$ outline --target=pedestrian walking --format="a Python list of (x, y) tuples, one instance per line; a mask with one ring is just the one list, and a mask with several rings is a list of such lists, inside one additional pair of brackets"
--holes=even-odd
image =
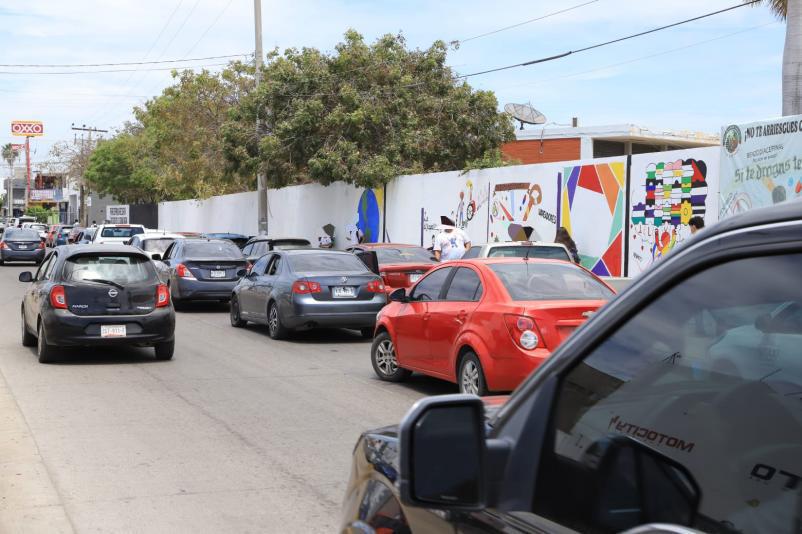
[(700, 230), (705, 227), (704, 219), (700, 216), (692, 216), (688, 223), (690, 228), (691, 234), (694, 234)]
[(554, 242), (564, 245), (567, 249), (571, 258), (574, 263), (579, 264), (580, 262), (580, 258), (578, 253), (578, 249), (576, 244), (565, 227), (561, 226), (557, 230)]
[(441, 216), (440, 232), (435, 238), (433, 250), (435, 257), (438, 261), (447, 261), (460, 259), (471, 245), (470, 239), (465, 232), (458, 228), (450, 218), (445, 216)]

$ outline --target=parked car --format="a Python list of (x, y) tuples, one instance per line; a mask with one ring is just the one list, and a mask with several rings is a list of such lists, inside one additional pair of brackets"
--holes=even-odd
[(273, 238), (265, 236), (257, 236), (252, 238), (242, 247), (243, 253), (246, 257), (252, 266), (260, 257), (269, 252), (275, 250), (282, 250), (300, 248), (311, 248), (311, 244), (309, 240), (302, 238)]
[(229, 301), (232, 291), (246, 271), (246, 261), (240, 249), (231, 241), (218, 239), (197, 239), (186, 238), (175, 240), (166, 250), (162, 260), (170, 269), (169, 284), (174, 305), (178, 307), (188, 301), (214, 300), (222, 302)]
[(88, 244), (92, 243), (93, 237), (97, 230), (97, 227), (91, 227), (82, 230), (76, 237), (74, 241), (75, 244)]
[(461, 392), (484, 395), (491, 391), (509, 391), (515, 388), (557, 348), (559, 344), (610, 298), (615, 294), (604, 282), (580, 266), (555, 260), (515, 258), (451, 261), (431, 271), (415, 285), (408, 294), (403, 288), (390, 295), (391, 304), (380, 314), (371, 353), (372, 366), (381, 380), (402, 381), (415, 371), (457, 383)]
[(67, 237), (67, 244), (72, 244), (78, 242), (78, 236), (86, 229), (78, 225), (74, 225), (70, 230)]
[(33, 222), (25, 222), (21, 224), (21, 228), (28, 228), (35, 229), (38, 233), (40, 238), (43, 242), (47, 239), (49, 227), (46, 224)]
[(502, 242), (472, 245), (470, 249), (464, 254), (462, 259), (466, 259), (496, 257), (522, 257), (556, 259), (571, 261), (570, 255), (566, 247), (562, 244), (556, 243), (534, 241), (517, 241), (513, 242)]
[(133, 224), (105, 224), (97, 227), (92, 240), (92, 244), (123, 244), (130, 240), (135, 235), (144, 233), (145, 229), (143, 225)]
[(44, 243), (41, 239), (37, 230), (33, 228), (7, 228), (0, 239), (0, 265), (12, 261), (18, 261), (33, 262), (38, 264), (44, 259), (45, 249)]
[(183, 235), (163, 232), (149, 232), (142, 234), (138, 234), (131, 238), (129, 244), (141, 250), (154, 260), (154, 265), (159, 275), (165, 282), (169, 280), (170, 274), (170, 268), (161, 260), (168, 247), (177, 239), (184, 239)]
[(386, 303), (385, 289), (381, 278), (368, 270), (366, 266), (352, 254), (338, 251), (293, 249), (274, 251), (260, 258), (249, 272), (233, 289), (230, 308), (232, 326), (243, 327), (248, 321), (267, 325), (270, 338), (283, 339), (296, 330), (320, 327), (344, 328), (360, 330), (363, 336), (372, 336), (377, 313)]
[(389, 293), (399, 288), (409, 288), (427, 272), (439, 263), (429, 250), (414, 245), (385, 243), (374, 243), (372, 244), (361, 244), (345, 249), (355, 254), (373, 271), (381, 276)]
[(8, 226), (12, 227), (21, 228), (22, 224), (26, 222), (35, 222), (37, 221), (36, 217), (30, 216), (21, 216), (19, 217), (15, 217), (10, 220), (10, 224)]
[(49, 229), (46, 240), (46, 246), (53, 247), (68, 244), (68, 237), (72, 229), (72, 225), (52, 225)]
[(157, 359), (168, 360), (173, 357), (175, 319), (167, 285), (160, 281), (150, 259), (142, 252), (132, 247), (123, 245), (108, 245), (102, 246), (85, 245), (81, 246), (59, 246), (51, 251), (35, 275), (29, 272), (19, 274), (20, 282), (32, 282), (25, 294), (22, 304), (22, 343), (26, 346), (36, 346), (39, 360), (43, 364), (56, 359), (58, 348), (70, 346), (119, 345), (153, 346)]
[(200, 236), (204, 238), (217, 239), (226, 239), (231, 241), (235, 243), (240, 249), (249, 241), (250, 237), (241, 234), (231, 233), (205, 233)]
[(484, 532), (619, 532), (640, 527), (636, 532), (798, 532), (802, 517), (797, 497), (802, 459), (802, 368), (799, 350), (802, 339), (802, 243), (802, 203), (791, 201), (728, 219), (697, 234), (649, 270), (577, 331), (499, 407), (486, 408), (477, 397), (460, 395), (423, 399), (412, 408), (399, 426), (365, 432), (354, 449), (352, 470), (344, 501), (342, 531)]

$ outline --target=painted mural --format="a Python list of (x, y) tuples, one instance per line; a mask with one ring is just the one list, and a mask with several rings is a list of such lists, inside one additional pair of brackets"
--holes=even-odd
[(637, 276), (692, 236), (688, 222), (695, 216), (703, 217), (707, 226), (717, 220), (717, 200), (715, 195), (718, 171), (718, 152), (716, 148), (699, 149), (633, 156), (630, 171), (630, 196), (628, 276)]
[(596, 164), (565, 166), (559, 177), (559, 189), (558, 224), (568, 230), (577, 245), (582, 265), (600, 276), (622, 276), (624, 268), (624, 233), (626, 160), (621, 158), (598, 160)]
[(557, 179), (560, 167), (552, 165), (532, 165), (513, 168), (518, 182), (500, 177), (491, 180), (490, 225), (489, 241), (494, 242), (531, 240), (531, 241), (553, 241), (556, 231)]
[(346, 239), (349, 244), (368, 243), (382, 242), (382, 213), (384, 201), (384, 192), (382, 188), (362, 190), (357, 203), (355, 218), (354, 222), (346, 226)]

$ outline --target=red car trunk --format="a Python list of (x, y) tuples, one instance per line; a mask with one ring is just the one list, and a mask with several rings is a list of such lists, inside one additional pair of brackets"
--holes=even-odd
[(562, 300), (560, 301), (534, 301), (518, 303), (522, 306), (522, 314), (532, 318), (535, 322), (546, 348), (553, 351), (564, 340), (579, 326), (583, 323), (607, 301), (601, 300)]
[(396, 289), (403, 288), (408, 288), (416, 282), (424, 274), (437, 264), (431, 263), (400, 263), (396, 264), (381, 264), (379, 268), (380, 273), (389, 292)]

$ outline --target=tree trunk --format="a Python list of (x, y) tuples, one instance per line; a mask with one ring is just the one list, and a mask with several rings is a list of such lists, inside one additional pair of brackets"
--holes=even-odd
[(783, 116), (802, 114), (802, 0), (787, 0), (786, 37), (784, 51), (782, 76), (783, 92)]

